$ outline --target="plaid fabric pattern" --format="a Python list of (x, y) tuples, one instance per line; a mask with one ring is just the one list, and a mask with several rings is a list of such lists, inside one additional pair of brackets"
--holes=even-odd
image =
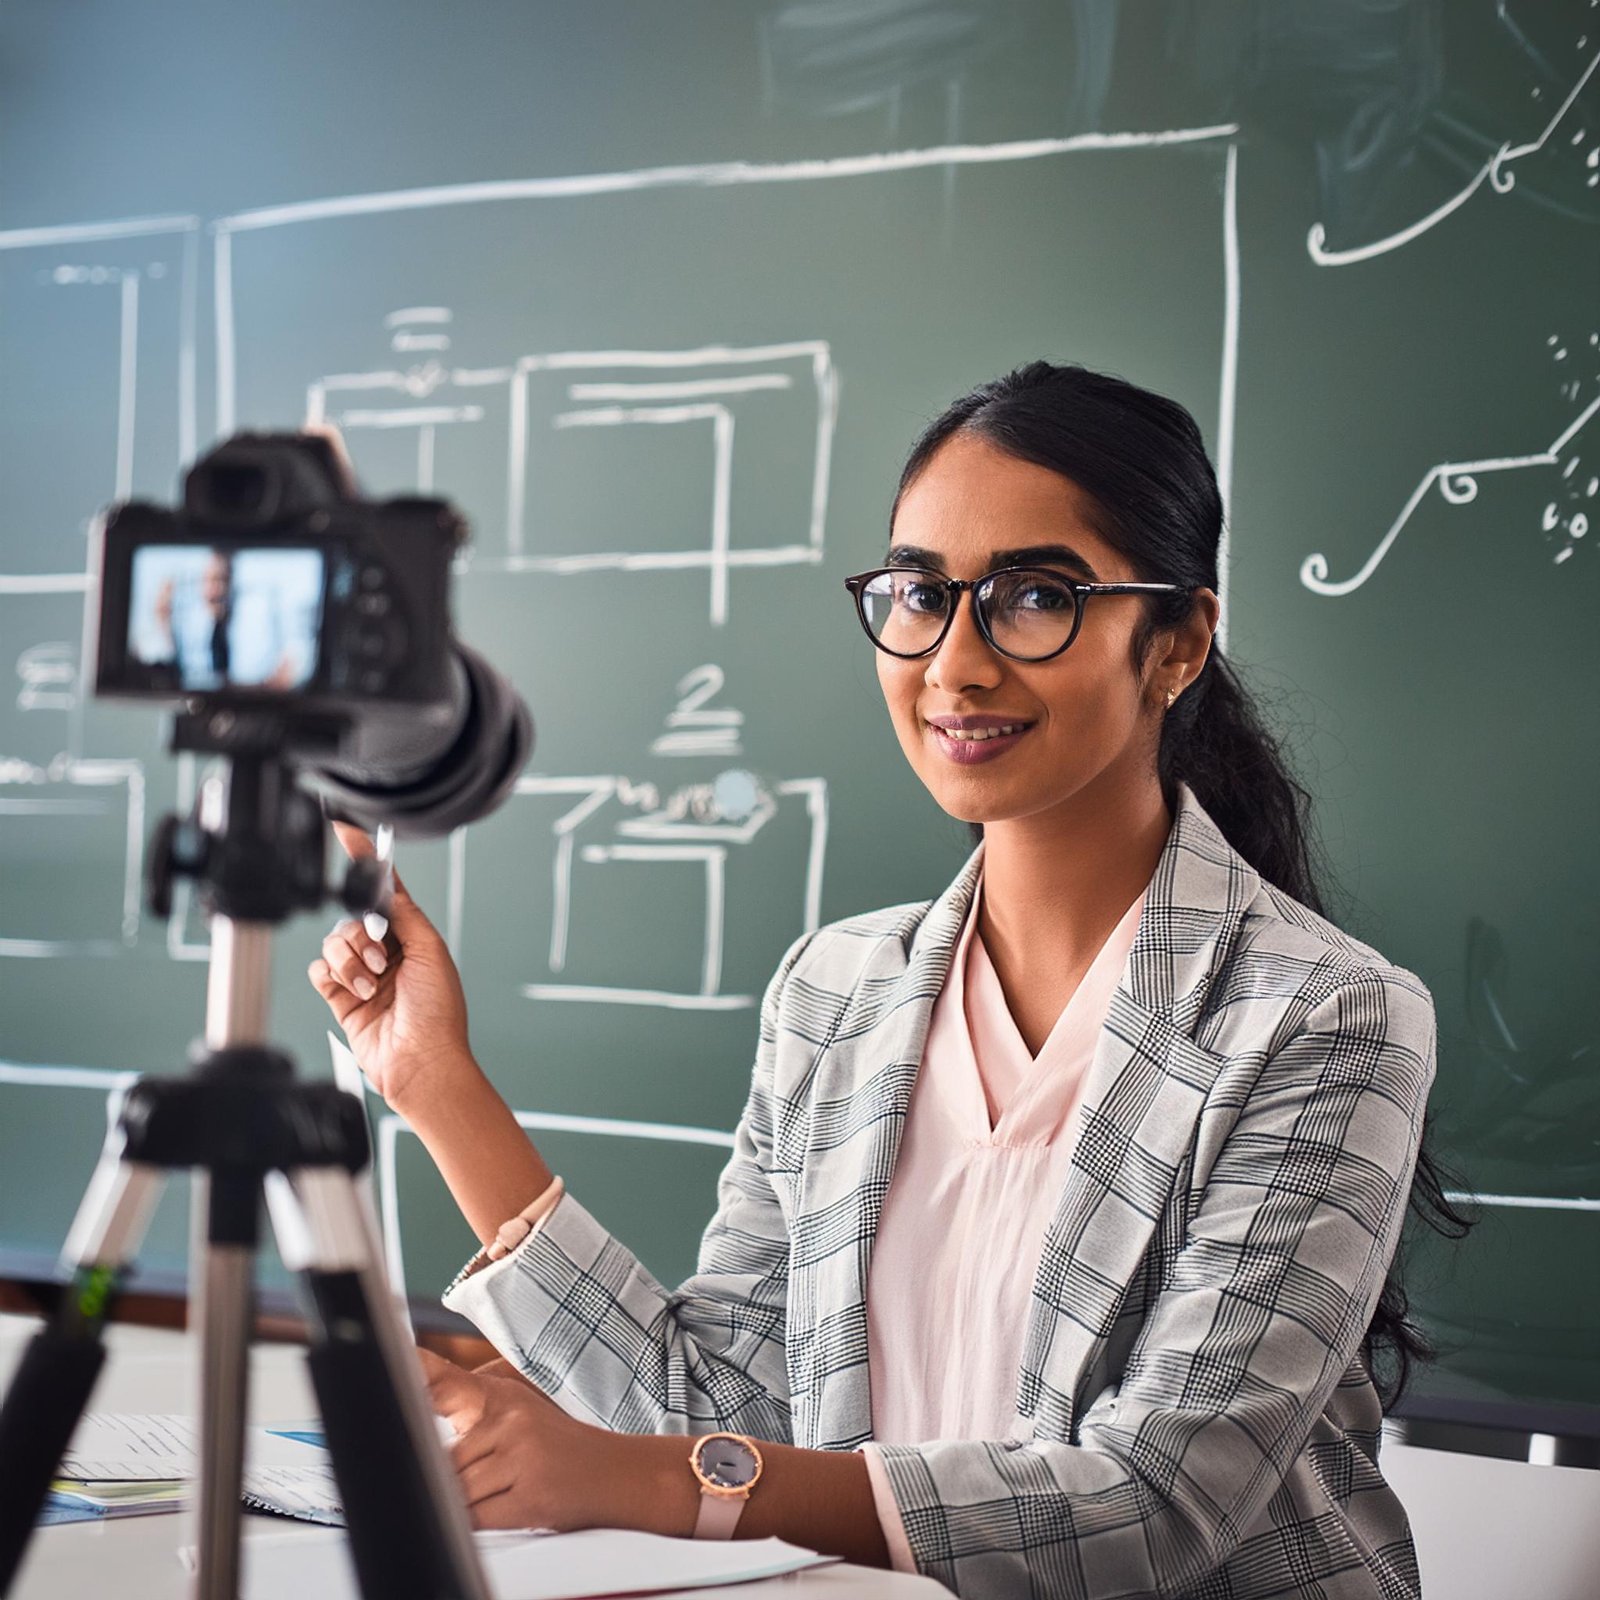
[[(1047, 1236), (1030, 1306), (1012, 1438), (879, 1447), (918, 1567), (961, 1594), (988, 1597), (1415, 1600), (1420, 1586), (1407, 1517), (1377, 1468), (1380, 1406), (1358, 1351), (1400, 1232), (1436, 1057), (1432, 1003), (1422, 983), (1261, 881), (1185, 790), (1084, 1088), (1079, 1142)], [(976, 859), (937, 902), (851, 918), (792, 948), (765, 995), (752, 1088), (694, 1278), (668, 1291), (569, 1196), (523, 1249), (470, 1279), (449, 1297), (532, 1379), (575, 1413), (624, 1431), (736, 1430), (812, 1448), (851, 1449), (870, 1442), (865, 1295), (872, 1240), (892, 1173), (930, 1014), (977, 880)]]

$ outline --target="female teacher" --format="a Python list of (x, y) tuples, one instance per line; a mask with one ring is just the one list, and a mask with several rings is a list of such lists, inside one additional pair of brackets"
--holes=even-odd
[(554, 1177), (470, 1053), (462, 988), (442, 940), (402, 889), (393, 910), (397, 961), (353, 923), (335, 930), (310, 972), (375, 1087), (420, 1136), (484, 1246), (447, 1294), (506, 1358), (475, 1375), (429, 1359), (434, 1404), (456, 1425), (455, 1461), (481, 1526), (636, 1527), (676, 1535), (780, 1537), (849, 1559), (929, 1573), (964, 1595), (1404, 1597), (1419, 1591), (1408, 1520), (1377, 1466), (1381, 1411), (1374, 1357), (1422, 1349), (1389, 1270), (1407, 1207), (1436, 1056), (1432, 1005), (1423, 984), (1318, 915), (1299, 791), (1215, 643), (1221, 503), (1197, 427), (1182, 406), (1109, 376), (1038, 362), (972, 392), (928, 427), (902, 473), (884, 566), (848, 580), (903, 753), (941, 807), (982, 830), (982, 845), (939, 900), (850, 918), (801, 939), (765, 993), (752, 1085), (693, 1278), (668, 1291)]

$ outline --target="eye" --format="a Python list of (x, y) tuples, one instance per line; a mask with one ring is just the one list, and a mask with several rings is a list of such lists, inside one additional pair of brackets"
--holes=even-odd
[(1040, 571), (1002, 576), (993, 581), (990, 604), (997, 610), (1012, 613), (1040, 613), (1051, 614), (1071, 611), (1076, 603), (1073, 591), (1069, 584)]
[(949, 598), (943, 585), (919, 574), (896, 574), (894, 581), (894, 598), (897, 605), (909, 611), (924, 615), (941, 615)]

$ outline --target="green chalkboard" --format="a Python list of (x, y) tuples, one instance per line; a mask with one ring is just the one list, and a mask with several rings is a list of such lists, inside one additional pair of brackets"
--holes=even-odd
[[(87, 700), (79, 677), (88, 521), (114, 497), (172, 498), (184, 461), (230, 429), (338, 421), (370, 491), (448, 493), (474, 524), (455, 599), (459, 630), (514, 678), (535, 712), (539, 742), (513, 800), (463, 837), (405, 851), (401, 866), (462, 960), (478, 1053), (570, 1183), (667, 1280), (686, 1271), (746, 1088), (759, 992), (786, 944), (814, 922), (938, 891), (967, 849), (901, 764), (840, 579), (878, 556), (899, 459), (922, 422), (966, 386), (1040, 354), (1109, 368), (1184, 400), (1206, 429), (1230, 501), (1226, 630), (1314, 791), (1342, 921), (1431, 984), (1440, 1014), (1439, 1150), (1484, 1199), (1468, 1245), (1418, 1244), (1410, 1282), (1445, 1355), (1425, 1389), (1442, 1399), (1586, 1408), (1600, 1403), (1600, 1082), (1595, 1069), (1600, 760), (1594, 735), (1600, 450), (1600, 23), (1582, 0), (1530, 8), (1330, 5), (749, 0), (219, 8), (174, 0), (22, 0), (0, 19), (0, 1266), (48, 1261), (88, 1174), (117, 1074), (177, 1071), (202, 1017), (207, 932), (190, 904), (160, 922), (140, 905), (142, 843), (157, 816), (192, 800), (198, 771), (165, 755), (158, 716)], [(471, 1243), (414, 1139), (373, 1106), (389, 1243), (412, 1295), (434, 1294)], [(306, 919), (277, 940), (273, 1029), (314, 1075), (328, 1072), (324, 1012), (301, 976), (321, 933)], [(157, 1274), (182, 1267), (182, 1195), (158, 1217), (146, 1259)]]

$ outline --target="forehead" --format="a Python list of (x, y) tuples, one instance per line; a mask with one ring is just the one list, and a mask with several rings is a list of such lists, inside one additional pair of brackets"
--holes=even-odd
[(891, 532), (892, 545), (913, 545), (942, 555), (949, 571), (990, 564), (997, 553), (1040, 545), (1065, 545), (1079, 552), (1102, 577), (1125, 564), (1114, 548), (1094, 530), (1094, 502), (1072, 480), (1048, 468), (1017, 459), (975, 435), (961, 433), (942, 445), (900, 501)]

